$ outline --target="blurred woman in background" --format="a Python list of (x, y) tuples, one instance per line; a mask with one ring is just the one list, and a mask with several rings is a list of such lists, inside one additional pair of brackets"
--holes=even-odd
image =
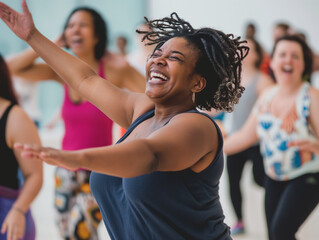
[(260, 139), (266, 175), (265, 184), (265, 207), (269, 238), (271, 240), (291, 240), (296, 239), (296, 232), (317, 205), (319, 200), (319, 156), (305, 149), (300, 148), (292, 143), (290, 148), (288, 143), (303, 140), (318, 142), (319, 130), (319, 91), (310, 86), (309, 82), (312, 69), (312, 52), (306, 43), (298, 36), (285, 36), (278, 39), (273, 49), (271, 66), (277, 81), (276, 85), (263, 93), (259, 98), (252, 112), (243, 127), (225, 141), (224, 150), (227, 154), (233, 154), (247, 148)]
[[(226, 120), (228, 127), (225, 128), (228, 130), (226, 135), (230, 135), (240, 129), (244, 125), (258, 97), (263, 90), (274, 84), (270, 77), (259, 70), (263, 59), (263, 50), (259, 43), (255, 39), (249, 38), (247, 41), (247, 45), (250, 49), (248, 55), (243, 61), (242, 68), (241, 85), (246, 88), (238, 104), (234, 106), (234, 110), (232, 113), (226, 114)], [(242, 196), (240, 186), (240, 182), (244, 167), (247, 161), (252, 161), (253, 176), (256, 183), (263, 188), (264, 184), (264, 176), (265, 176), (262, 156), (261, 156), (259, 143), (257, 140), (254, 145), (238, 153), (227, 156), (227, 166), (231, 201), (237, 218), (237, 221), (232, 230), (233, 235), (245, 232), (244, 231), (244, 226), (242, 210)]]
[[(40, 144), (40, 141), (35, 124), (18, 105), (16, 97), (13, 88), (9, 71), (5, 62), (0, 54), (0, 150), (0, 218), (0, 228), (1, 226), (0, 240), (15, 240), (19, 239), (28, 240), (35, 240), (35, 225), (31, 213), (29, 209), (32, 202), (40, 191), (42, 184), (42, 162), (37, 160), (31, 161), (21, 158), (20, 152), (13, 148), (14, 142), (23, 142), (33, 144)], [(18, 175), (19, 168), (24, 178), (24, 183), (21, 187)]]

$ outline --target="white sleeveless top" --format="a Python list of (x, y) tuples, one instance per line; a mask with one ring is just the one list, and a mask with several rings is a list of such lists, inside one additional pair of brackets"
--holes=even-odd
[(289, 180), (305, 174), (319, 172), (319, 156), (316, 155), (308, 151), (299, 151), (298, 147), (288, 147), (287, 143), (292, 140), (311, 139), (315, 137), (308, 123), (310, 100), (308, 92), (310, 86), (309, 83), (304, 83), (301, 87), (297, 96), (296, 101), (293, 107), (286, 116), (282, 119), (275, 116), (270, 113), (270, 105), (271, 101), (278, 90), (278, 86), (275, 87), (259, 102), (254, 110), (258, 120), (257, 133), (260, 139), (261, 148), (264, 158), (264, 162), (266, 174), (273, 179), (283, 181)]

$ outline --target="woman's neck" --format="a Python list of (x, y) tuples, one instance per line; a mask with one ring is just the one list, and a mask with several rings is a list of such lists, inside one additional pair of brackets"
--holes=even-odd
[(197, 108), (192, 104), (180, 106), (163, 106), (159, 104), (156, 104), (155, 107), (155, 114), (154, 121), (161, 123), (165, 122), (170, 118), (179, 113), (186, 112), (191, 110), (195, 110)]
[(285, 96), (289, 96), (294, 94), (299, 91), (300, 87), (302, 86), (304, 82), (303, 81), (299, 81), (294, 84), (282, 84), (278, 83), (279, 88), (278, 90), (278, 94), (279, 94), (284, 97)]

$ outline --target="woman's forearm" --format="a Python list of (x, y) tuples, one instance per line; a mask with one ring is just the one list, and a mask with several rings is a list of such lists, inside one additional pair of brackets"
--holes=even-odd
[(34, 50), (30, 48), (21, 53), (21, 54), (7, 58), (6, 61), (8, 65), (10, 71), (13, 75), (17, 75), (22, 71), (31, 67), (34, 63), (38, 55)]
[(134, 177), (152, 172), (152, 171), (156, 170), (158, 165), (156, 155), (145, 140), (136, 140), (120, 144), (113, 146), (88, 149), (76, 151), (62, 152), (61, 158), (62, 164), (64, 163), (73, 169), (82, 168), (101, 173), (119, 177)]
[(42, 186), (43, 178), (42, 179), (42, 174), (41, 172), (39, 173), (35, 173), (27, 177), (26, 176), (25, 182), (22, 189), (20, 194), (16, 201), (15, 200), (14, 207), (15, 207), (24, 212), (24, 213), (29, 209), (30, 205), (35, 198), (39, 192)]

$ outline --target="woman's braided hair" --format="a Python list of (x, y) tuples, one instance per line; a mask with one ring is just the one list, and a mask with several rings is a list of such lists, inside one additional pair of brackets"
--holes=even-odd
[(148, 45), (157, 44), (155, 50), (161, 47), (168, 40), (175, 37), (182, 37), (195, 46), (199, 51), (199, 56), (195, 68), (195, 72), (199, 74), (206, 79), (206, 86), (201, 92), (196, 93), (195, 102), (196, 108), (209, 110), (212, 108), (229, 112), (233, 111), (234, 104), (238, 103), (239, 99), (244, 91), (244, 87), (240, 86), (241, 64), (242, 59), (248, 54), (248, 47), (243, 45), (244, 41), (240, 41), (240, 37), (235, 37), (231, 34), (224, 34), (223, 32), (210, 28), (205, 28), (195, 29), (187, 22), (182, 19), (174, 12), (168, 17), (151, 21), (145, 18), (147, 24), (151, 30), (147, 31), (136, 30), (137, 32), (144, 35), (142, 41), (149, 39)]

